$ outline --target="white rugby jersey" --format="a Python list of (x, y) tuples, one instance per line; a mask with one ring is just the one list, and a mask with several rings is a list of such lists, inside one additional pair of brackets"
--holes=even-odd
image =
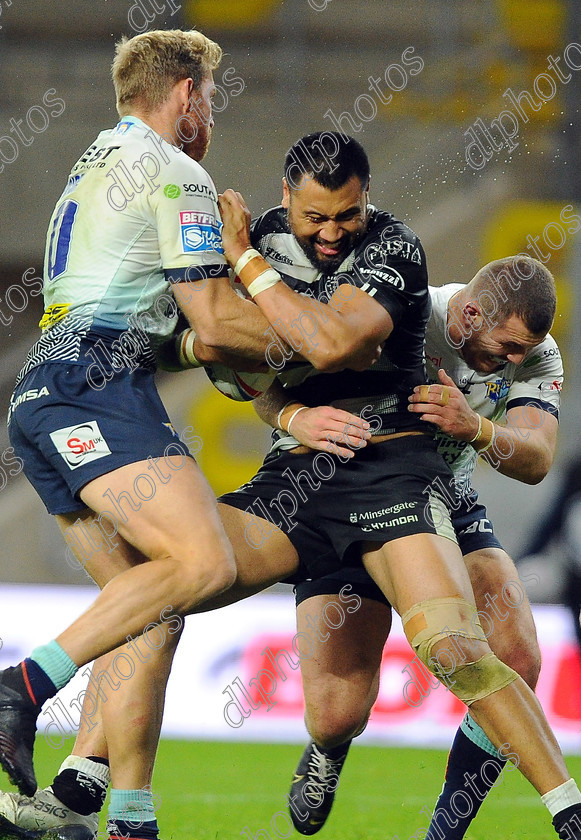
[[(500, 370), (490, 374), (479, 374), (466, 365), (458, 351), (449, 344), (446, 338), (447, 310), (450, 298), (462, 288), (463, 284), (450, 284), (440, 287), (430, 287), (432, 310), (426, 333), (426, 366), (430, 382), (439, 382), (437, 371), (443, 367), (465, 396), (470, 407), (480, 415), (494, 421), (500, 420), (511, 407), (532, 404), (558, 418), (563, 372), (561, 357), (556, 342), (549, 334), (541, 344), (529, 351), (522, 362), (517, 365), (509, 362)], [(468, 488), (478, 455), (475, 449), (466, 441), (458, 441), (443, 433), (438, 431), (439, 450), (454, 472), (457, 486), (460, 490)]]
[(73, 167), (66, 187), (56, 205), (48, 228), (44, 273), (45, 314), (40, 324), (44, 333), (31, 350), (21, 376), (42, 361), (59, 360), (89, 364), (92, 359), (84, 359), (80, 342), (90, 331), (129, 332), (134, 324), (153, 341), (170, 336), (177, 320), (176, 307), (171, 305), (170, 283), (226, 275), (220, 232), (221, 227), (214, 183), (202, 166), (165, 140), (139, 119), (132, 116), (123, 118), (114, 129), (101, 132)]

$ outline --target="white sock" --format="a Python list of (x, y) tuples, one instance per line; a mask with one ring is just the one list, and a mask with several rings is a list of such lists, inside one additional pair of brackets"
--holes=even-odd
[(572, 778), (554, 789), (541, 796), (541, 800), (548, 809), (552, 817), (569, 807), (577, 804), (581, 804), (581, 793), (574, 779)]
[(110, 781), (110, 767), (99, 762), (95, 762), (87, 758), (70, 754), (63, 762), (59, 769), (59, 773), (67, 769), (73, 769), (86, 775), (95, 777), (107, 786)]

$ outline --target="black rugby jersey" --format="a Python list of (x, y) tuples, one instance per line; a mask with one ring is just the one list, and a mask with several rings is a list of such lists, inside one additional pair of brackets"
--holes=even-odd
[[(295, 291), (315, 298), (325, 305), (339, 284), (348, 283), (364, 290), (389, 312), (394, 324), (394, 329), (385, 344), (379, 361), (365, 371), (359, 372), (347, 369), (336, 373), (319, 372), (308, 363), (287, 363), (278, 376), (289, 396), (311, 407), (329, 404), (358, 414), (365, 408), (364, 417), (379, 416), (381, 423), (372, 423), (373, 434), (384, 434), (407, 430), (426, 430), (426, 423), (419, 420), (418, 415), (407, 410), (408, 397), (414, 387), (427, 381), (424, 365), (424, 338), (431, 307), (425, 254), (418, 238), (410, 228), (391, 214), (368, 205), (369, 218), (367, 229), (353, 250), (333, 274), (323, 274), (311, 264), (290, 230), (285, 209), (279, 206), (268, 211), (252, 223), (251, 242), (279, 273), (286, 284)], [(284, 438), (285, 433), (275, 432), (275, 438)]]

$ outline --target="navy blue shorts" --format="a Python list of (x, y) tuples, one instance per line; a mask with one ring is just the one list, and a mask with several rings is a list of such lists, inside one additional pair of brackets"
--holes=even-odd
[[(87, 383), (86, 366), (61, 362), (48, 362), (32, 369), (14, 391), (9, 412), (9, 436), (16, 455), (24, 461), (23, 470), (51, 514), (62, 514), (82, 510), (85, 506), (78, 497), (79, 491), (91, 480), (128, 464), (166, 456), (188, 456), (188, 449), (180, 440), (172, 426), (155, 387), (152, 372), (141, 368), (121, 370), (99, 391)], [(155, 491), (155, 466), (150, 462), (152, 473), (144, 473), (145, 479), (136, 491), (141, 498)]]
[[(270, 521), (288, 535), (299, 556), (299, 572), (292, 579), (293, 583), (304, 578), (319, 578), (336, 571), (338, 567), (360, 565), (362, 545), (368, 542), (383, 544), (405, 536), (423, 533), (439, 534), (456, 541), (449, 510), (437, 489), (439, 485), (449, 486), (453, 475), (437, 451), (432, 435), (419, 435), (387, 440), (361, 448), (347, 464), (328, 452), (295, 453), (290, 451), (269, 453), (257, 475), (236, 491), (223, 495), (219, 501)], [(246, 536), (258, 548), (264, 541), (263, 532), (257, 527)]]
[[(492, 521), (488, 519), (485, 506), (478, 503), (478, 494), (474, 489), (453, 505), (451, 518), (461, 551), (464, 556), (478, 550), (489, 548), (503, 548), (494, 533)], [(351, 593), (384, 603), (388, 602), (381, 590), (361, 565), (353, 567), (345, 567), (326, 575), (298, 580), (296, 576), (287, 582), (295, 584), (296, 605), (314, 596), (327, 594), (336, 595), (345, 584), (352, 584)]]

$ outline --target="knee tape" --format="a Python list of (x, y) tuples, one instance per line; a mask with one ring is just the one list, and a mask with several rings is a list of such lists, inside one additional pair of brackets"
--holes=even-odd
[[(472, 643), (486, 642), (486, 637), (479, 621), (476, 609), (462, 597), (448, 598), (434, 599), (416, 604), (402, 615), (403, 627), (409, 642), (420, 659), (433, 674), (444, 682), (457, 697), (468, 705), (499, 690), (518, 678), (518, 674), (499, 660), (491, 651), (475, 660), (467, 661), (465, 651), (454, 643), (454, 637), (463, 637)], [(445, 654), (449, 664), (447, 670), (437, 656), (431, 656), (433, 646), (443, 639), (449, 639), (451, 643)]]
[(518, 673), (498, 659), (494, 653), (490, 652), (474, 662), (468, 662), (454, 671), (450, 681), (450, 690), (463, 702), (468, 706), (476, 701), (484, 698), (504, 688), (518, 678)]

